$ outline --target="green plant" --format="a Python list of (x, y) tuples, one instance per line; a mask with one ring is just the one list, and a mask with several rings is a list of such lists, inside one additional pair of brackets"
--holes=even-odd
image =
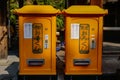
[[(65, 7), (65, 0), (53, 0), (51, 3), (51, 5), (55, 8), (60, 9), (62, 11)], [(56, 21), (57, 19), (57, 30), (63, 29), (64, 27), (64, 16), (62, 15), (58, 15)]]
[[(26, 3), (33, 4), (35, 1), (36, 3), (36, 4), (40, 5), (44, 5), (44, 4), (48, 5), (52, 5), (54, 8), (62, 10), (65, 8), (65, 0), (25, 0), (23, 1), (25, 6), (26, 5), (28, 4)], [(13, 26), (14, 24), (15, 26), (17, 17), (14, 15), (13, 10), (20, 7), (19, 6), (18, 0), (10, 0), (10, 21)], [(58, 15), (57, 18), (57, 28), (58, 30), (64, 28), (64, 16), (62, 15)]]
[(16, 17), (14, 13), (13, 12), (14, 9), (19, 8), (18, 1), (16, 0), (10, 0), (10, 9), (9, 7), (10, 11), (10, 21), (12, 25), (15, 25), (16, 23)]
[(58, 15), (56, 19), (57, 21), (57, 30), (63, 29), (64, 27), (64, 16), (62, 15)]

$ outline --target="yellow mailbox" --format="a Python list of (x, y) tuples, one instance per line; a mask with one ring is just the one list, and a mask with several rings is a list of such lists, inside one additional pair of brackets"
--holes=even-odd
[(19, 46), (20, 64), (20, 70), (19, 74), (22, 75), (55, 75), (56, 73), (56, 14), (60, 11), (58, 10), (49, 5), (27, 5), (29, 6), (25, 6), (20, 9), (16, 9), (15, 11), (19, 16)]
[(63, 15), (64, 13), (66, 17), (65, 27), (66, 25), (65, 32), (65, 41), (66, 47), (65, 54), (66, 52), (65, 57), (66, 62), (65, 73), (67, 75), (91, 75), (91, 74), (95, 75), (102, 74), (101, 68), (102, 64), (102, 44), (103, 26), (103, 17), (106, 13), (107, 15), (107, 10), (101, 9), (100, 7), (96, 6), (78, 6), (74, 5), (63, 11)]

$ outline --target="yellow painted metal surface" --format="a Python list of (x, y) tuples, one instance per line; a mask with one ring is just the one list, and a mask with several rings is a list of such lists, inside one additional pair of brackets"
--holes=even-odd
[[(17, 10), (16, 11), (19, 16), (19, 47), (20, 63), (20, 67), (19, 74), (22, 75), (55, 75), (56, 73), (56, 15), (58, 12), (58, 10), (55, 10), (53, 7), (49, 6), (26, 6), (22, 8)], [(47, 15), (47, 10), (48, 12), (49, 15)], [(52, 11), (53, 9), (54, 11), (54, 12)], [(49, 10), (50, 9), (52, 10)], [(43, 10), (45, 11), (42, 11)], [(50, 11), (52, 12), (49, 12)]]
[(103, 15), (107, 14), (107, 11), (100, 8), (96, 6), (72, 6), (66, 10), (63, 11), (64, 15), (65, 13), (66, 18), (65, 39), (66, 46), (65, 53), (65, 65), (66, 63), (65, 70), (65, 74), (68, 75), (98, 75), (102, 74), (102, 45), (103, 27)]
[(26, 6), (25, 6), (20, 9), (16, 9), (15, 12), (18, 14), (55, 14), (60, 12), (60, 10), (58, 10), (49, 5), (28, 5)]
[(98, 15), (103, 14), (101, 15), (106, 14), (108, 13), (108, 11), (101, 8), (97, 6), (90, 6), (92, 5), (85, 6), (81, 6), (75, 5), (70, 7), (67, 9), (62, 11), (65, 12), (67, 14), (91, 14), (89, 15), (94, 14), (94, 15), (97, 14), (97, 15), (100, 14)]

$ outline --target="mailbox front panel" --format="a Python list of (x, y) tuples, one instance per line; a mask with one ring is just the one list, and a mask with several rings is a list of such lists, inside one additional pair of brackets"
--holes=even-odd
[(84, 74), (101, 74), (100, 69), (99, 71), (98, 66), (100, 66), (102, 65), (98, 63), (102, 62), (97, 58), (102, 56), (98, 56), (98, 48), (99, 50), (98, 41), (99, 41), (98, 38), (99, 34), (98, 36), (99, 23), (98, 25), (99, 21), (99, 19), (97, 18), (92, 17), (92, 18), (87, 17), (81, 18), (83, 17), (67, 17), (66, 20), (66, 41), (65, 39), (66, 43), (66, 66), (65, 73), (69, 75)]
[(53, 31), (55, 30), (53, 29), (52, 31), (52, 27), (54, 28), (52, 22), (53, 21), (51, 17), (20, 17), (21, 22), (19, 23), (21, 27), (20, 28), (19, 30), (20, 34), (19, 32), (20, 38), (20, 74), (32, 75), (36, 74), (34, 75), (53, 75), (57, 72), (55, 71), (56, 69), (56, 63), (55, 65), (56, 60), (55, 51), (54, 53), (55, 46), (55, 44), (53, 48), (52, 42), (53, 42), (55, 38), (53, 38), (53, 36), (55, 37), (52, 32)]

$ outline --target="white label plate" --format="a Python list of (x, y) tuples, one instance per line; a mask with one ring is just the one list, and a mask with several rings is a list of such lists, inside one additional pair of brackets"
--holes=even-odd
[(81, 24), (73, 23), (71, 25), (71, 39), (79, 39), (79, 25)]
[(32, 23), (24, 23), (24, 38), (32, 38)]

